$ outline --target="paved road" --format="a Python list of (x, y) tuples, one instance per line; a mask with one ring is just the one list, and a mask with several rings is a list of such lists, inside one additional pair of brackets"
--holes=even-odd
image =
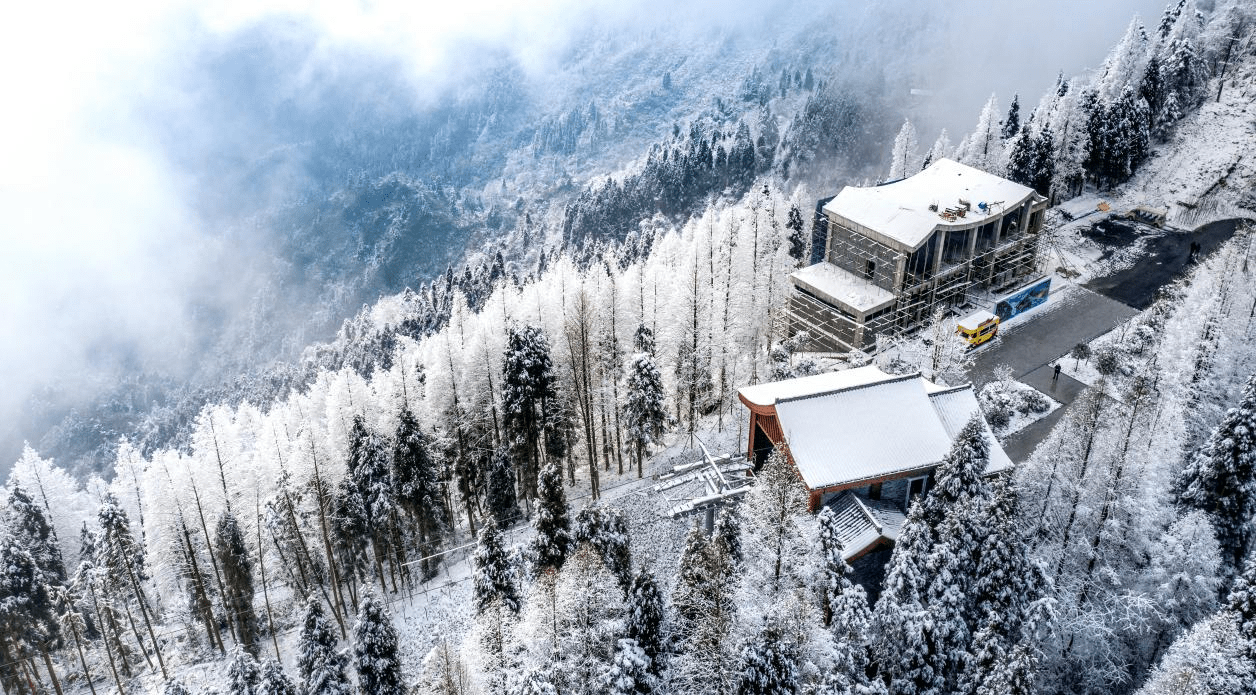
[[(1072, 286), (1069, 295), (1037, 317), (1009, 329), (997, 343), (978, 354), (968, 374), (977, 388), (993, 379), (995, 368), (1001, 365), (1010, 366), (1014, 378), (1035, 388), (1062, 403), (1061, 407), (1008, 438), (1002, 446), (1014, 462), (1024, 461), (1061, 418), (1086, 385), (1062, 374), (1055, 380), (1049, 363), (1066, 354), (1078, 343), (1087, 343), (1137, 314), (1151, 304), (1159, 290), (1187, 271), (1190, 265), (1189, 246), (1194, 241), (1202, 246), (1201, 257), (1210, 253), (1233, 235), (1238, 225), (1238, 220), (1224, 220), (1203, 226), (1191, 233), (1169, 233), (1147, 240), (1146, 252), (1133, 267), (1089, 282), (1085, 287)], [(1123, 229), (1118, 222), (1116, 231), (1130, 232), (1127, 239), (1113, 245), (1133, 243), (1137, 229)]]
[(1139, 313), (1131, 307), (1080, 286), (1070, 286), (1057, 304), (1044, 307), (1044, 313), (1012, 327), (1002, 334), (998, 342), (977, 354), (968, 374), (978, 388), (994, 378), (995, 368), (1001, 365), (1010, 366), (1014, 378), (1023, 381), (1025, 376), (1068, 352), (1079, 343), (1086, 343)]
[(1061, 403), (1061, 407), (1006, 439), (1002, 447), (1014, 462), (1023, 462), (1060, 419), (1074, 399), (1085, 389), (1086, 385), (1064, 374), (1055, 379), (1049, 363), (1066, 354), (1078, 343), (1087, 343), (1137, 314), (1136, 309), (1080, 286), (1071, 286), (1057, 304), (1049, 306), (1043, 314), (1014, 326), (1001, 336), (999, 342), (978, 353), (968, 374), (978, 388), (994, 378), (995, 368), (1004, 365), (1010, 367), (1014, 378), (1035, 388)]

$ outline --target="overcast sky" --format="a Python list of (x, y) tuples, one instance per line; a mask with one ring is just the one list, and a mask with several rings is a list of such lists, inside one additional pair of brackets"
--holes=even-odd
[[(194, 100), (177, 77), (200, 44), (287, 15), (317, 29), (321, 47), (387, 53), (408, 71), (418, 99), (467, 62), (468, 46), (497, 46), (514, 53), (529, 71), (544, 72), (576, 33), (594, 18), (606, 25), (755, 29), (797, 5), (789, 3), (666, 2), (662, 0), (532, 0), (516, 3), (497, 0), (334, 2), (301, 0), (56, 2), (9, 2), (0, 13), (0, 78), (6, 105), (0, 112), (0, 327), (0, 420), (33, 385), (70, 373), (91, 372), (99, 346), (124, 341), (134, 349), (133, 359), (174, 370), (196, 352), (187, 331), (189, 310), (231, 286), (231, 253), (196, 212), (196, 190), (204, 175), (192, 162), (173, 163), (144, 118), (149, 105)], [(1071, 74), (1097, 65), (1135, 12), (1154, 23), (1163, 4), (1151, 0), (996, 2), (961, 0), (943, 5), (956, 19), (954, 27), (937, 36), (947, 50), (921, 69), (923, 88), (935, 90), (939, 122), (951, 124), (956, 142), (992, 89), (1007, 98), (1016, 90), (1032, 104), (1060, 68)], [(187, 125), (188, 130), (231, 127), (213, 122)], [(885, 27), (882, 40), (895, 35), (896, 27)]]

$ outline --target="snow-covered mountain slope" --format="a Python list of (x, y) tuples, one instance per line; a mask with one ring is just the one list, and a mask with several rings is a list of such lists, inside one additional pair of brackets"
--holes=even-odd
[(1152, 150), (1152, 156), (1142, 164), (1133, 178), (1112, 192), (1113, 203), (1120, 209), (1144, 205), (1167, 210), (1169, 223), (1189, 230), (1212, 220), (1254, 215), (1256, 210), (1256, 60), (1249, 54), (1237, 54), (1222, 87), (1216, 79), (1210, 84), (1211, 96), (1196, 110), (1177, 124), (1170, 137)]

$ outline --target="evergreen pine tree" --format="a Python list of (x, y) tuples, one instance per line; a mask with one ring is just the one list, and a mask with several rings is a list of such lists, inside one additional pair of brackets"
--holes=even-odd
[(619, 639), (613, 663), (607, 677), (606, 690), (611, 695), (650, 695), (656, 690), (652, 670), (652, 661), (641, 647), (631, 638)]
[(744, 561), (744, 554), (742, 546), (742, 526), (739, 508), (726, 506), (720, 508), (715, 521), (711, 543), (725, 553), (735, 569), (739, 569)]
[(94, 540), (93, 551), (96, 566), (104, 570), (103, 575), (106, 588), (112, 593), (124, 593), (134, 588), (131, 576), (139, 583), (148, 579), (143, 549), (131, 533), (129, 518), (112, 493), (108, 493), (98, 512), (99, 534)]
[(979, 619), (987, 620), (994, 616), (999, 616), (1005, 629), (1001, 636), (1012, 642), (1018, 642), (1021, 628), (1028, 617), (1029, 606), (1038, 596), (1046, 579), (1040, 576), (1040, 570), (1029, 560), (1029, 549), (1022, 533), (1017, 494), (1008, 477), (1002, 477), (995, 484), (992, 500), (988, 508), (983, 524), (988, 530), (988, 535), (984, 538), (975, 569), (971, 595)]
[(391, 558), (390, 548), (397, 519), (397, 502), (392, 473), (392, 459), (383, 440), (374, 430), (367, 427), (364, 419), (360, 414), (354, 417), (349, 439), (349, 453), (346, 466), (348, 472), (347, 481), (356, 494), (356, 499), (346, 491), (346, 502), (357, 506), (356, 511), (361, 514), (362, 527), (359, 533), (350, 536), (344, 541), (360, 545), (363, 538), (370, 538), (377, 565), (385, 558)]
[(632, 445), (639, 478), (643, 476), (643, 461), (650, 445), (658, 441), (667, 422), (664, 387), (661, 374), (651, 353), (653, 346), (653, 336), (643, 324), (638, 328), (637, 335), (638, 352), (631, 357), (625, 366), (626, 372), (625, 378), (626, 400), (624, 406), (624, 416), (628, 438)]
[(229, 510), (219, 518), (216, 529), (214, 549), (221, 573), (225, 592), (224, 606), (230, 613), (243, 647), (255, 656), (260, 650), (260, 632), (253, 604), (254, 590), (251, 560), (236, 518)]
[(331, 539), (341, 571), (350, 580), (364, 573), (368, 565), (366, 552), (369, 545), (364, 539), (370, 539), (373, 535), (367, 520), (367, 513), (365, 501), (358, 487), (350, 476), (346, 476), (339, 481), (331, 495), (331, 513), (332, 530)]
[(56, 542), (55, 533), (44, 512), (43, 508), (35, 503), (25, 490), (15, 483), (11, 486), (5, 508), (3, 526), (12, 535), (13, 539), (29, 552), (43, 575), (46, 582), (51, 585), (63, 585), (68, 578), (60, 550)]
[(737, 607), (733, 592), (736, 576), (730, 559), (720, 546), (707, 540), (700, 526), (695, 526), (688, 537), (673, 595), (675, 614), (675, 643), (680, 648), (669, 669), (674, 692), (730, 692), (737, 687), (739, 657), (736, 642), (728, 638), (736, 623)]
[(1056, 168), (1055, 161), (1055, 135), (1049, 124), (1044, 124), (1034, 139), (1034, 174), (1028, 184), (1042, 195), (1049, 195), (1054, 181)]
[(353, 629), (353, 655), (360, 691), (374, 695), (403, 695), (406, 690), (402, 678), (396, 631), (391, 617), (374, 592), (368, 591), (360, 603), (359, 615)]
[[(439, 550), (441, 537), (449, 528), (449, 519), (441, 497), (439, 468), (433, 456), (434, 444), (422, 430), (409, 408), (402, 408), (394, 440), (392, 472), (398, 504), (415, 524), (420, 550), (426, 558)], [(424, 576), (431, 576), (435, 571), (434, 563), (424, 567)]]
[(1035, 678), (1038, 660), (1031, 648), (1023, 644), (1017, 644), (1006, 657), (991, 665), (990, 669), (984, 683), (974, 691), (974, 695), (1033, 695), (1039, 692)]
[(948, 514), (960, 504), (973, 500), (988, 498), (989, 491), (983, 477), (990, 460), (990, 442), (984, 422), (978, 413), (958, 433), (947, 455), (937, 469), (933, 486), (921, 501), (924, 511), (924, 518), (931, 528), (936, 530)]
[(558, 695), (558, 691), (550, 680), (540, 669), (530, 668), (516, 679), (513, 679), (506, 691), (506, 695)]
[(820, 573), (818, 581), (822, 605), (823, 621), (833, 635), (836, 669), (831, 679), (838, 689), (851, 689), (857, 686), (868, 686), (866, 672), (870, 659), (867, 636), (871, 622), (871, 613), (863, 587), (853, 583), (849, 577), (851, 569), (843, 557), (843, 547), (840, 540), (837, 518), (831, 508), (826, 507), (819, 513)]
[(653, 356), (655, 349), (655, 339), (652, 331), (645, 323), (639, 324), (634, 332), (633, 343), (635, 351), (647, 353)]
[(1149, 59), (1138, 91), (1139, 95), (1148, 105), (1152, 130), (1156, 131), (1162, 114), (1166, 93), (1163, 77), (1163, 71), (1158, 54), (1153, 53)]
[(800, 691), (798, 656), (792, 644), (777, 627), (770, 625), (762, 630), (759, 635), (744, 648), (742, 658), (743, 664), (736, 691), (738, 695), (794, 695)]
[(1237, 623), (1239, 633), (1250, 642), (1249, 656), (1256, 660), (1256, 557), (1248, 560), (1245, 571), (1235, 579), (1227, 597), (1227, 606), (1234, 615)]
[(322, 605), (317, 599), (312, 598), (306, 602), (298, 649), (298, 666), (302, 690), (307, 695), (350, 695), (352, 689), (345, 671), (345, 657), (336, 649), (337, 639), (332, 627), (325, 616)]
[(789, 256), (795, 261), (795, 265), (800, 265), (809, 257), (808, 240), (804, 227), (802, 214), (797, 205), (791, 205), (786, 224), (788, 231), (787, 239)]
[(267, 658), (262, 665), (260, 680), (255, 691), (256, 695), (298, 695), (296, 687), (292, 681), (284, 672), (281, 664), (275, 658)]
[(1132, 86), (1126, 86), (1107, 110), (1104, 142), (1106, 147), (1102, 171), (1109, 186), (1128, 180), (1146, 156), (1150, 137), (1150, 115), (1146, 104)]
[(516, 459), (523, 467), (523, 484), (525, 493), (531, 496), (536, 495), (536, 484), (547, 427), (552, 416), (551, 406), (556, 405), (555, 377), (547, 339), (540, 326), (510, 326), (507, 336), (507, 345), (503, 361), (502, 392), (505, 429), (515, 450)]
[(557, 570), (561, 568), (569, 553), (571, 545), (571, 538), (568, 506), (560, 470), (556, 464), (550, 463), (542, 470), (538, 486), (538, 499), (534, 527), (536, 533), (533, 546), (536, 571)]
[(232, 659), (229, 665), (227, 674), (229, 691), (230, 695), (257, 695), (257, 688), (260, 682), (260, 670), (254, 657), (247, 651), (239, 646), (233, 650)]
[[(934, 541), (926, 560), (930, 582), (926, 593), (927, 615), (925, 619), (931, 647), (925, 656), (937, 682), (945, 683), (946, 689), (954, 689), (964, 664), (964, 651), (977, 628), (978, 615), (973, 588), (979, 582), (973, 564), (973, 558), (979, 558), (987, 535), (988, 491), (982, 476), (989, 463), (989, 446), (984, 423), (979, 414), (972, 418), (958, 434), (950, 452), (937, 471), (937, 486), (920, 505), (936, 519)], [(1014, 536), (1004, 535), (1008, 542), (1015, 541)]]
[(880, 672), (889, 679), (889, 691), (895, 695), (916, 695), (937, 687), (932, 669), (928, 663), (931, 653), (925, 596), (929, 581), (926, 563), (933, 541), (931, 528), (925, 517), (925, 504), (916, 503), (911, 506), (896, 543), (889, 563), (881, 594), (873, 612), (873, 650)]
[(1021, 130), (1020, 107), (1018, 94), (1014, 94), (1007, 116), (1003, 122), (1002, 131), (1002, 136), (1004, 140), (1011, 138), (1018, 134)]
[(162, 691), (163, 695), (192, 695), (190, 691), (183, 685), (182, 681), (177, 678), (172, 678), (166, 681)]
[(1171, 2), (1167, 4), (1163, 13), (1158, 29), (1159, 36), (1162, 40), (1168, 37), (1169, 34), (1178, 20), (1186, 3), (1186, 0), (1177, 0), (1177, 2)]
[(1007, 176), (1011, 180), (1024, 185), (1031, 185), (1035, 178), (1037, 162), (1035, 141), (1027, 129), (1023, 129), (1010, 137), (1012, 141), (1009, 143)]
[(672, 605), (676, 614), (679, 630), (684, 633), (692, 622), (697, 620), (701, 612), (705, 593), (715, 583), (711, 577), (708, 557), (710, 544), (706, 534), (696, 523), (687, 534), (685, 544), (680, 557), (676, 583), (673, 589)]
[(621, 510), (611, 508), (587, 507), (577, 514), (574, 539), (577, 544), (586, 543), (599, 555), (609, 571), (616, 577), (624, 591), (628, 591), (632, 579), (628, 529), (626, 517)]
[(492, 601), (500, 601), (511, 613), (517, 613), (521, 605), (514, 571), (509, 558), (502, 546), (495, 520), (490, 516), (480, 529), (477, 539), (477, 546), (472, 557), (473, 579), (473, 598), (477, 613), (482, 612)]
[(19, 684), (16, 691), (9, 687), (16, 684), (18, 677), (12, 669), (16, 661), (38, 654), (45, 645), (59, 636), (59, 626), (56, 620), (54, 606), (42, 573), (31, 554), (11, 539), (0, 540), (0, 637), (0, 660), (5, 688), (13, 692), (26, 692)]
[(1098, 183), (1108, 168), (1107, 162), (1109, 147), (1108, 143), (1107, 112), (1104, 104), (1100, 102), (1097, 92), (1092, 89), (1087, 89), (1081, 93), (1077, 107), (1086, 135), (1083, 149), (1085, 153), (1082, 164), (1087, 176)]
[(624, 635), (640, 649), (650, 661), (649, 668), (653, 674), (658, 675), (658, 657), (664, 650), (663, 622), (664, 616), (663, 596), (652, 573), (642, 566), (636, 573), (629, 593)]
[(1227, 573), (1232, 576), (1241, 571), (1247, 558), (1251, 556), (1253, 541), (1253, 519), (1256, 514), (1256, 375), (1247, 381), (1238, 405), (1227, 412), (1222, 422), (1218, 424), (1203, 447), (1191, 460), (1175, 481), (1179, 503), (1205, 511), (1210, 516), (1216, 531)]
[(485, 501), (490, 513), (503, 524), (508, 525), (518, 519), (519, 515), (515, 485), (515, 474), (510, 447), (503, 445), (495, 450), (491, 459), (486, 488)]

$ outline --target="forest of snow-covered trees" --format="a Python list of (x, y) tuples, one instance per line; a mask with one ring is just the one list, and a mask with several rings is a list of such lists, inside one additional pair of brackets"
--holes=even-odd
[[(303, 388), (273, 402), (210, 404), (188, 425), (183, 445), (146, 451), (120, 441), (111, 477), (80, 481), (28, 448), (4, 487), (0, 564), (0, 683), (6, 692), (551, 694), (555, 693), (895, 693), (1243, 693), (1256, 684), (1256, 348), (1251, 338), (1256, 292), (1248, 236), (1237, 235), (1124, 328), (1105, 376), (1076, 402), (1038, 450), (1006, 479), (982, 479), (987, 445), (976, 426), (965, 430), (938, 471), (936, 487), (911, 511), (880, 586), (869, 596), (843, 560), (831, 514), (806, 515), (803, 491), (781, 455), (771, 457), (743, 502), (720, 513), (712, 533), (661, 516), (667, 505), (644, 483), (696, 435), (741, 446), (744, 424), (737, 387), (812, 371), (777, 330), (787, 273), (809, 258), (811, 191), (766, 174), (780, 147), (739, 129), (730, 134), (693, 133), (652, 154), (635, 177), (594, 186), (570, 207), (565, 225), (603, 224), (631, 196), (677, 195), (654, 205), (700, 212), (678, 228), (665, 219), (614, 234), (626, 242), (546, 254), (540, 268), (525, 278), (498, 255), (478, 271), (378, 301), (351, 323)], [(1206, 12), (1181, 0), (1149, 31), (1135, 23), (1094, 77), (1063, 80), (1027, 114), (1017, 99), (1005, 115), (991, 98), (973, 131), (952, 150), (946, 133), (922, 156), (915, 128), (906, 122), (891, 154), (890, 177), (904, 176), (942, 155), (1010, 176), (1063, 200), (1085, 187), (1128, 180), (1143, 157), (1203, 100), (1223, 88), (1223, 72), (1253, 57), (1230, 51), (1254, 12), (1242, 2), (1218, 2)], [(723, 203), (686, 198), (685, 176), (729, 192)]]

